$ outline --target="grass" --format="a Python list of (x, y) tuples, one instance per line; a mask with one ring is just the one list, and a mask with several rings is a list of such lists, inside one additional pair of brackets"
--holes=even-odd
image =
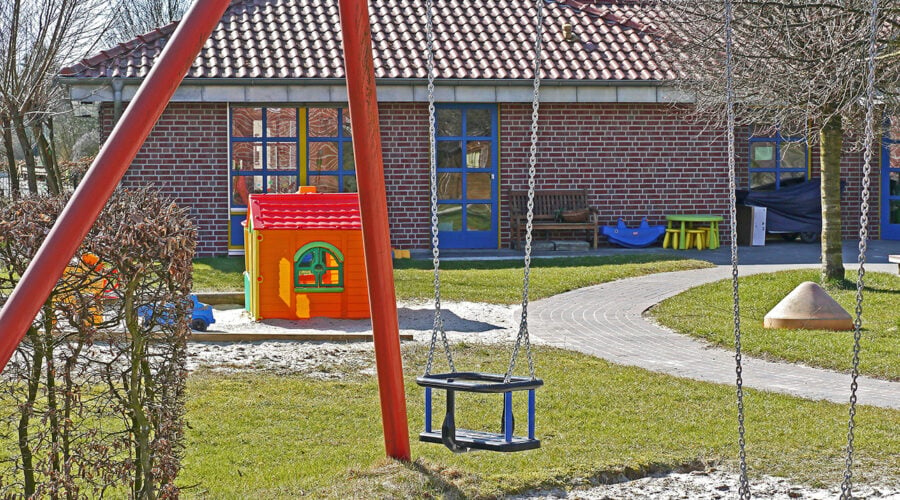
[(243, 291), (244, 257), (208, 257), (194, 259), (193, 284), (194, 290), (199, 291), (212, 292)]
[[(664, 272), (711, 267), (708, 262), (675, 258), (664, 255), (641, 254), (606, 257), (592, 257), (535, 259), (532, 263), (530, 299), (539, 299), (583, 287), (629, 277)], [(507, 304), (517, 303), (521, 300), (523, 272), (521, 260), (493, 260), (489, 261), (446, 261), (441, 263), (442, 298), (449, 300)], [(194, 288), (198, 291), (242, 291), (243, 259), (226, 257), (196, 259), (194, 267)], [(431, 261), (395, 261), (394, 275), (397, 298), (401, 300), (421, 300), (433, 297), (433, 274)]]
[[(848, 371), (851, 367), (853, 332), (840, 332), (813, 330), (764, 329), (762, 325), (765, 314), (802, 281), (818, 281), (819, 270), (800, 270), (749, 276), (740, 279), (742, 351), (750, 355), (801, 363), (813, 366), (843, 371)], [(900, 381), (900, 277), (884, 273), (867, 273), (864, 306), (860, 369), (863, 375)], [(731, 349), (734, 344), (732, 324), (732, 289), (730, 279), (694, 288), (661, 303), (653, 309), (652, 313), (658, 322), (677, 331), (703, 339), (715, 344)], [(853, 315), (855, 310), (855, 289), (833, 288), (828, 290), (830, 295)], [(855, 281), (857, 274), (848, 272), (846, 278)]]
[[(339, 381), (324, 381), (300, 375), (282, 376), (259, 374), (192, 374), (188, 384), (188, 443), (180, 482), (185, 498), (294, 498), (304, 495), (317, 498), (487, 498), (539, 488), (582, 485), (612, 480), (622, 474), (633, 478), (652, 471), (719, 463), (732, 468), (737, 455), (734, 391), (731, 387), (687, 380), (611, 364), (582, 354), (549, 348), (536, 350), (537, 371), (547, 386), (538, 390), (538, 435), (544, 446), (539, 450), (509, 454), (479, 452), (455, 455), (441, 446), (419, 443), (414, 438), (422, 424), (422, 389), (414, 384), (414, 374), (424, 367), (425, 349), (418, 346), (404, 347), (408, 407), (414, 462), (407, 464), (385, 460), (375, 377), (356, 372)], [(747, 451), (751, 475), (772, 474), (819, 486), (840, 483), (847, 419), (845, 406), (750, 390), (746, 392)], [(858, 408), (854, 480), (859, 483), (896, 484), (900, 477), (900, 411), (863, 407)], [(499, 397), (486, 400), (471, 394), (459, 394), (457, 405), (459, 426), (482, 428), (483, 421), (496, 432), (500, 413)], [(509, 351), (501, 346), (462, 345), (456, 350), (457, 366), (480, 371), (503, 371)]]

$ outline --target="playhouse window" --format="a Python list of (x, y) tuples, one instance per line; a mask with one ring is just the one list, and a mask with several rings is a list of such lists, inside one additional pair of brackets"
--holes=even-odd
[(751, 190), (775, 190), (794, 184), (806, 182), (808, 173), (808, 154), (806, 140), (802, 137), (784, 137), (777, 131), (774, 135), (763, 137), (751, 137), (749, 145), (750, 154), (749, 177)]
[(344, 284), (343, 265), (344, 261), (342, 253), (334, 246), (324, 242), (315, 242), (305, 245), (297, 251), (294, 257), (294, 284), (296, 292), (342, 292)]

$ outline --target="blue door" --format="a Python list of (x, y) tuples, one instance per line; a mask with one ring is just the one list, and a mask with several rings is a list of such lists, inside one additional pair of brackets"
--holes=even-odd
[(881, 239), (900, 240), (900, 138), (885, 138), (882, 144), (882, 167), (881, 176), (882, 180), (881, 195)]
[(498, 191), (498, 139), (497, 109), (495, 105), (467, 104), (445, 104), (436, 106), (437, 129), (436, 135), (438, 210), (441, 248), (465, 248), (470, 249), (498, 247), (498, 221), (497, 213)]

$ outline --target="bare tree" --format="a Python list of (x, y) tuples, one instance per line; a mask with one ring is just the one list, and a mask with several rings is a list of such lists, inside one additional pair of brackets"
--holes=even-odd
[(128, 41), (136, 36), (148, 33), (155, 29), (166, 25), (181, 18), (191, 4), (191, 0), (122, 0), (118, 3), (112, 22), (104, 40), (107, 44), (111, 45)]
[[(842, 151), (861, 147), (865, 110), (862, 105), (866, 81), (866, 62), (869, 19), (869, 2), (854, 0), (843, 2), (825, 2), (818, 0), (735, 0), (733, 28), (734, 46), (734, 84), (739, 124), (772, 130), (777, 129), (784, 135), (802, 135), (819, 151), (822, 200), (822, 277), (825, 282), (844, 280), (841, 246), (840, 173)], [(698, 114), (718, 124), (724, 123), (724, 4), (718, 0), (660, 0), (661, 31), (673, 59), (678, 61), (682, 69), (684, 89), (696, 96)], [(900, 76), (900, 66), (896, 65), (897, 54), (885, 49), (896, 45), (900, 32), (899, 1), (886, 0), (879, 18), (878, 44), (881, 54), (877, 63), (876, 85), (889, 103)]]
[[(60, 104), (66, 99), (62, 89), (54, 79), (60, 67), (93, 50), (105, 29), (104, 19), (97, 12), (103, 12), (104, 6), (102, 0), (12, 0), (0, 3), (0, 128), (3, 133), (4, 146), (10, 158), (9, 140), (14, 137), (24, 154), (29, 192), (37, 192), (37, 164), (34, 153), (39, 154), (46, 172), (48, 189), (53, 193), (58, 193), (62, 187), (52, 135), (52, 116), (60, 111)], [(17, 181), (12, 187), (17, 191)]]

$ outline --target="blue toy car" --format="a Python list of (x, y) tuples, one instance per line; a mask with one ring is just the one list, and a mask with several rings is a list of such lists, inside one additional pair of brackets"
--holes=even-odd
[[(191, 320), (190, 325), (191, 329), (202, 332), (207, 330), (210, 324), (216, 323), (214, 317), (211, 305), (200, 302), (194, 293), (189, 295), (193, 305)], [(152, 306), (145, 305), (138, 308), (138, 316), (145, 322), (149, 322), (153, 316), (154, 312)], [(157, 323), (162, 324), (170, 324), (172, 320), (168, 316), (165, 310), (162, 314), (158, 314), (156, 318)], [(172, 307), (172, 304), (167, 304), (167, 309)]]

